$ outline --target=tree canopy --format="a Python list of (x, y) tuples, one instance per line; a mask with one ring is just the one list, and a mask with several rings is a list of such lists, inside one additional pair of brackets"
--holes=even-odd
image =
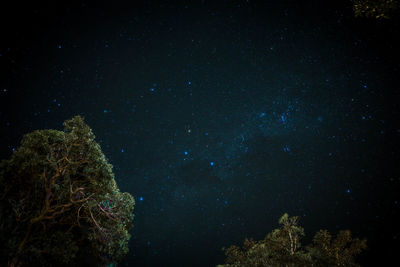
[(242, 266), (251, 267), (295, 267), (299, 266), (310, 267), (330, 267), (339, 266), (354, 267), (359, 266), (355, 261), (355, 256), (366, 248), (366, 240), (361, 240), (357, 238), (352, 238), (349, 230), (341, 231), (334, 239), (327, 230), (320, 230), (315, 235), (312, 244), (302, 247), (300, 241), (304, 234), (304, 229), (298, 225), (298, 217), (291, 217), (286, 213), (279, 219), (280, 228), (274, 230), (266, 236), (263, 240), (257, 241), (246, 238), (242, 247), (234, 246), (222, 249), (227, 257), (224, 265), (217, 265), (217, 267), (238, 267)]
[(394, 12), (398, 9), (400, 5), (398, 0), (351, 0), (353, 4), (353, 8), (355, 16), (358, 17), (374, 18), (378, 19), (382, 18), (389, 19), (393, 16)]
[(20, 147), (12, 153), (11, 159), (0, 161), (0, 241), (2, 245), (0, 265), (19, 266), (31, 265), (52, 266), (74, 266), (86, 264), (90, 266), (100, 266), (120, 261), (128, 252), (129, 231), (132, 225), (135, 200), (129, 193), (122, 193), (117, 186), (112, 169), (95, 138), (94, 134), (81, 116), (76, 116), (64, 122), (64, 131), (52, 130), (37, 130), (23, 136)]

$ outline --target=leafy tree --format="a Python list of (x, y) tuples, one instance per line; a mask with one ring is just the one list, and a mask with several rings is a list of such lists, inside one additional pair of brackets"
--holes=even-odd
[(81, 116), (76, 116), (64, 122), (64, 131), (50, 130), (37, 130), (23, 136), (20, 147), (12, 154), (11, 159), (0, 161), (0, 241), (1, 245), (0, 256), (0, 265), (19, 266), (75, 266), (79, 265), (98, 266), (119, 262), (128, 252), (129, 231), (132, 227), (134, 200), (130, 193), (121, 193), (114, 179), (112, 165), (108, 163), (90, 128)]
[(356, 17), (376, 18), (377, 19), (383, 18), (388, 19), (392, 17), (394, 12), (398, 9), (400, 5), (398, 0), (351, 0), (353, 4), (353, 9)]
[(315, 235), (313, 241), (313, 245), (308, 247), (307, 249), (314, 261), (314, 266), (348, 266), (355, 267), (359, 265), (354, 262), (354, 257), (366, 248), (366, 240), (354, 239), (351, 236), (351, 232), (348, 230), (340, 231), (336, 238), (332, 240), (332, 236), (328, 231), (324, 230), (319, 230)]
[(274, 230), (265, 237), (264, 240), (258, 241), (246, 239), (245, 240), (242, 248), (235, 246), (221, 248), (227, 257), (225, 265), (217, 265), (217, 267), (237, 267), (241, 266), (252, 267), (292, 267), (297, 266), (316, 267), (345, 266), (352, 267), (359, 266), (354, 262), (354, 257), (366, 248), (366, 240), (352, 239), (350, 231), (341, 231), (333, 241), (328, 231), (322, 230), (316, 233), (312, 244), (302, 249), (300, 240), (304, 235), (304, 229), (298, 226), (298, 217), (290, 217), (286, 213), (279, 219), (280, 228)]

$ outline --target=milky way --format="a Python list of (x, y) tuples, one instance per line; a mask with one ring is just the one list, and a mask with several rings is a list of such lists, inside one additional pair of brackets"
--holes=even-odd
[(323, 228), (333, 232), (347, 228), (372, 240), (390, 240), (398, 235), (387, 234), (377, 238), (376, 232), (398, 211), (397, 187), (399, 170), (394, 168), (398, 153), (399, 126), (398, 122), (398, 61), (389, 55), (396, 45), (387, 44), (378, 35), (384, 24), (362, 23), (355, 19), (348, 5), (295, 4), (283, 1), (279, 4), (262, 6), (252, 1), (225, 2), (219, 6), (202, 1), (196, 4), (168, 5), (145, 4), (132, 7), (106, 8), (81, 6), (60, 8), (61, 15), (52, 15), (53, 24), (36, 19), (57, 13), (38, 8), (32, 15), (28, 9), (23, 12), (32, 21), (9, 33), (7, 48), (0, 50), (0, 60), (8, 70), (6, 79), (1, 78), (1, 107), (2, 157), (8, 157), (17, 146), (22, 135), (33, 130), (46, 128), (61, 129), (63, 121), (79, 114), (84, 116), (107, 158), (113, 164), (117, 182), (122, 191), (130, 192), (136, 199), (134, 226), (129, 252), (123, 266), (211, 266), (224, 261), (221, 247), (241, 243), (246, 236), (260, 239), (277, 226), (277, 220), (284, 212), (299, 216), (309, 239), (315, 230)]

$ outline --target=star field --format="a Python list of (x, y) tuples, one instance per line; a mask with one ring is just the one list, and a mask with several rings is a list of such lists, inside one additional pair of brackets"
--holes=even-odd
[[(277, 219), (285, 212), (300, 217), (309, 241), (314, 231), (323, 228), (333, 232), (349, 228), (354, 234), (371, 240), (369, 256), (365, 256), (365, 262), (382, 253), (391, 254), (390, 249), (379, 248), (379, 242), (397, 240), (398, 234), (380, 230), (384, 226), (395, 225), (390, 219), (398, 214), (399, 156), (398, 148), (400, 133), (398, 95), (399, 59), (390, 54), (396, 46), (390, 34), (399, 30), (396, 23), (385, 25), (356, 21), (348, 3), (325, 4), (283, 2), (264, 6), (255, 1), (223, 1), (218, 5), (209, 1), (179, 3), (141, 3), (134, 6), (93, 6), (85, 2), (75, 6), (41, 6), (23, 9), (21, 20), (32, 19), (31, 25), (19, 24), (6, 32), (8, 39), (0, 50), (0, 63), (7, 75), (1, 77), (0, 89), (1, 157), (8, 158), (18, 145), (23, 134), (38, 129), (51, 128), (61, 130), (63, 121), (81, 113), (92, 129), (106, 156), (114, 167), (115, 178), (121, 190), (131, 193), (136, 200), (134, 224), (129, 253), (121, 266), (213, 266), (224, 261), (222, 247), (242, 243), (245, 237), (260, 239), (277, 226)], [(386, 36), (388, 42), (380, 43), (381, 35)], [(50, 21), (42, 18), (50, 11)]]

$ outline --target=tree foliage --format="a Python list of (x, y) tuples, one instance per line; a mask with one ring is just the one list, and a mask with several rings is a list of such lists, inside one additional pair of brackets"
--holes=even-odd
[(280, 228), (274, 230), (270, 233), (262, 240), (258, 241), (250, 240), (246, 238), (242, 247), (233, 246), (221, 249), (225, 252), (226, 258), (225, 264), (216, 267), (289, 267), (299, 266), (310, 267), (325, 267), (342, 266), (353, 267), (360, 266), (355, 263), (355, 256), (359, 254), (362, 250), (366, 248), (366, 241), (351, 237), (350, 230), (342, 231), (333, 239), (330, 233), (325, 230), (321, 230), (315, 234), (312, 244), (302, 247), (300, 241), (304, 234), (304, 229), (298, 225), (298, 217), (291, 217), (286, 213), (279, 219)]
[(90, 266), (104, 265), (120, 261), (128, 252), (129, 231), (132, 227), (134, 200), (130, 193), (121, 193), (114, 179), (112, 165), (108, 163), (90, 128), (81, 116), (77, 116), (64, 122), (64, 131), (50, 130), (37, 130), (23, 136), (20, 147), (12, 154), (11, 158), (0, 163), (0, 228), (1, 256), (0, 265), (21, 266), (31, 265), (46, 266), (74, 266), (86, 264)]
[(352, 0), (354, 13), (356, 17), (374, 18), (378, 19), (382, 18), (389, 19), (392, 17), (394, 12), (398, 9), (400, 5), (398, 0)]

